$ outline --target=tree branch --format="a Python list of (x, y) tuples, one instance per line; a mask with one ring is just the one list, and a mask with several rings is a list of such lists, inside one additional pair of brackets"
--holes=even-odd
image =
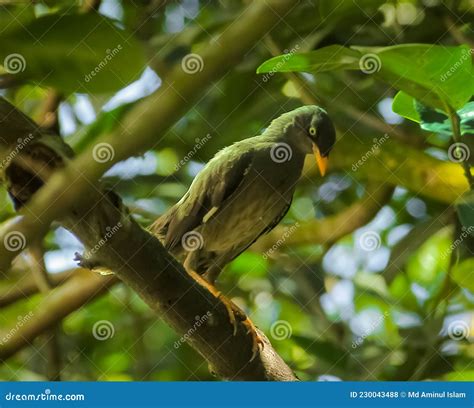
[[(23, 285), (18, 282), (12, 285), (1, 293), (0, 294), (0, 308), (6, 307), (16, 302), (27, 298), (39, 292), (38, 286), (31, 275), (30, 274), (23, 276), (26, 281)], [(79, 272), (79, 269), (74, 269), (55, 274), (50, 276), (51, 285), (54, 287), (61, 285), (71, 277), (74, 273)]]
[(82, 270), (76, 273), (63, 285), (53, 290), (47, 295), (44, 298), (37, 310), (33, 312), (32, 318), (24, 322), (22, 327), (13, 329), (7, 332), (8, 336), (7, 340), (0, 342), (0, 363), (4, 362), (10, 357), (23, 348), (30, 345), (36, 337), (53, 327), (72, 312), (101, 295), (117, 282), (117, 279), (113, 276), (104, 277), (89, 271)]

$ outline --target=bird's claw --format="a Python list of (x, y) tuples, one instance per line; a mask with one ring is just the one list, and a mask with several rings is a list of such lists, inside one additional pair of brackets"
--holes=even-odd
[(188, 273), (197, 281), (222, 302), (225, 307), (231, 323), (233, 327), (233, 336), (237, 335), (239, 323), (242, 323), (247, 329), (247, 333), (252, 335), (252, 356), (250, 361), (253, 361), (258, 354), (261, 345), (263, 349), (265, 343), (262, 338), (258, 333), (256, 328), (252, 321), (248, 318), (243, 310), (230, 300), (225, 297), (217, 288), (208, 282), (195, 272), (188, 270)]
[(265, 344), (263, 339), (258, 333), (257, 329), (251, 320), (247, 317), (243, 322), (243, 323), (247, 328), (247, 333), (252, 335), (252, 356), (250, 360), (251, 361), (253, 361), (258, 354), (260, 350), (260, 346), (261, 346), (263, 350)]

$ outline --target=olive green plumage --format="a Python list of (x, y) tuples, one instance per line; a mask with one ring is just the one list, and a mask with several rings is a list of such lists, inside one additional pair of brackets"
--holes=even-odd
[(327, 157), (335, 141), (334, 127), (326, 112), (317, 106), (304, 106), (282, 115), (273, 121), (261, 135), (239, 141), (217, 153), (198, 174), (185, 195), (151, 226), (151, 231), (156, 234), (167, 249), (184, 264), (186, 268), (197, 272), (213, 282), (224, 266), (242, 252), (263, 234), (275, 227), (287, 212), (291, 203), (296, 184), (301, 175), (305, 156), (311, 154), (315, 145), (323, 157)]

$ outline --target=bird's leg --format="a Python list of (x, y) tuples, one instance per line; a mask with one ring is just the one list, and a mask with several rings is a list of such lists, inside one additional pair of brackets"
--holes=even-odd
[(206, 288), (206, 289), (223, 303), (226, 308), (227, 312), (229, 316), (229, 319), (233, 326), (233, 335), (237, 334), (238, 325), (233, 308), (233, 303), (223, 295), (221, 293), (214, 285), (205, 279), (193, 269), (192, 264), (193, 256), (194, 252), (189, 252), (183, 264), (184, 268), (189, 275), (202, 286)]
[(258, 333), (256, 328), (249, 318), (248, 318), (243, 310), (233, 302), (222, 294), (213, 284), (209, 282), (191, 268), (190, 266), (191, 254), (187, 256), (183, 265), (188, 274), (196, 281), (222, 302), (226, 308), (230, 321), (233, 326), (233, 335), (237, 335), (238, 325), (240, 321), (247, 328), (247, 332), (252, 336), (252, 356), (250, 361), (254, 360), (258, 353), (260, 344), (264, 348), (264, 341)]

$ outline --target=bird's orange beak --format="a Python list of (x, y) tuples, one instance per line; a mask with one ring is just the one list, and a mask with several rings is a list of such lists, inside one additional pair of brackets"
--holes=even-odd
[(315, 156), (318, 167), (322, 176), (324, 176), (326, 172), (328, 165), (328, 158), (326, 157), (322, 157), (318, 148), (314, 143), (313, 146), (313, 152)]

